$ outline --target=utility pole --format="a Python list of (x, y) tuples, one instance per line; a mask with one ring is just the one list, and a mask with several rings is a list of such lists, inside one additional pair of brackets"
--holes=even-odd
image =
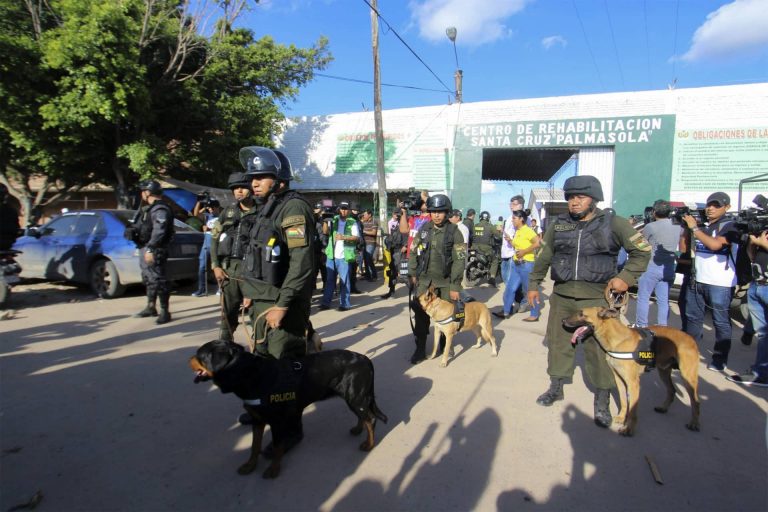
[(382, 235), (386, 235), (388, 217), (387, 214), (387, 197), (384, 154), (384, 143), (381, 100), (381, 85), (379, 55), (379, 50), (378, 46), (379, 38), (377, 4), (377, 0), (372, 0), (371, 19), (374, 75), (374, 113), (377, 173), (379, 217)]

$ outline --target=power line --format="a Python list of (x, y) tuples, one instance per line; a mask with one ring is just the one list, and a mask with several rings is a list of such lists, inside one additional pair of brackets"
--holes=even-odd
[(619, 70), (622, 85), (622, 89), (626, 90), (621, 62), (619, 55), (612, 23), (611, 17), (609, 12), (607, 0), (604, 0), (604, 5), (608, 20), (609, 27), (614, 50)]
[[(345, 81), (367, 84), (373, 84), (373, 82), (365, 80), (337, 76), (320, 73), (315, 73), (313, 75), (327, 78)], [(389, 84), (383, 83), (380, 85), (391, 87), (426, 91), (443, 93), (447, 91), (442, 90), (418, 87), (414, 86), (403, 85), (397, 84)]]
[(588, 37), (575, 0), (572, 0), (573, 5), (576, 12), (576, 15), (582, 30), (588, 50), (592, 60), (602, 91), (605, 92), (605, 87), (603, 83), (599, 69), (593, 52), (589, 43)]
[(679, 8), (680, 2), (677, 0), (676, 6), (675, 21), (675, 25), (673, 45), (673, 51), (672, 58), (673, 66), (672, 75), (672, 80), (671, 85), (673, 89), (676, 84), (677, 80), (676, 71), (677, 51), (676, 52), (677, 44), (678, 31), (679, 15)]
[(386, 19), (384, 19), (380, 12), (369, 3), (368, 0), (362, 0), (369, 8), (375, 12), (377, 16), (381, 19), (394, 34), (408, 49), (430, 72), (438, 81), (445, 89), (446, 92), (452, 93), (455, 92), (448, 88), (445, 84), (426, 63), (403, 39)]

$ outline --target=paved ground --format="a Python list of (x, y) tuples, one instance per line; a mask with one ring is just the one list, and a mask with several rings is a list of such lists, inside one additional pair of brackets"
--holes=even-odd
[[(305, 411), (305, 441), (285, 458), (281, 477), (275, 481), (261, 480), (260, 471), (247, 477), (236, 475), (236, 467), (246, 460), (251, 432), (234, 421), (242, 409), (236, 398), (205, 384), (195, 385), (187, 361), (197, 347), (216, 336), (217, 297), (192, 298), (185, 289), (172, 297), (173, 322), (162, 326), (129, 316), (144, 305), (139, 290), (113, 302), (98, 300), (77, 288), (40, 284), (14, 289), (15, 314), (0, 323), (0, 508), (5, 511), (42, 493), (38, 510), (184, 510), (383, 510), (487, 511), (586, 510), (763, 511), (768, 509), (766, 438), (767, 389), (746, 390), (703, 368), (712, 346), (711, 328), (703, 344), (701, 373), (702, 431), (694, 434), (683, 427), (689, 416), (688, 402), (676, 403), (665, 417), (651, 409), (664, 395), (655, 373), (644, 376), (637, 436), (623, 439), (615, 431), (596, 428), (592, 421), (592, 395), (584, 384), (580, 365), (563, 401), (548, 409), (535, 405), (535, 397), (547, 387), (544, 321), (530, 325), (516, 318), (494, 323), (501, 354), (492, 359), (488, 347), (473, 351), (471, 334), (459, 335), (457, 355), (444, 370), (433, 360), (414, 366), (407, 363), (413, 348), (403, 287), (392, 300), (379, 300), (384, 285), (362, 282), (366, 295), (353, 297), (354, 310), (313, 312), (313, 320), (328, 348), (347, 348), (367, 354), (375, 363), (377, 400), (390, 422), (378, 425), (378, 446), (368, 455), (357, 450), (358, 441), (346, 432), (355, 420), (340, 400), (327, 401)], [(753, 362), (755, 346), (743, 347), (736, 328), (730, 366), (740, 370)], [(495, 307), (501, 302), (500, 292), (480, 287), (471, 294)], [(645, 457), (656, 463), (665, 484), (655, 483)]]

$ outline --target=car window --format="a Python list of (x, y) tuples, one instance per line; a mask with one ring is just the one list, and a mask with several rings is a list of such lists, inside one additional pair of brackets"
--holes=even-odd
[(81, 214), (75, 227), (73, 234), (78, 235), (89, 235), (93, 233), (94, 229), (99, 222), (99, 217), (93, 214)]
[(49, 236), (67, 236), (72, 234), (74, 226), (76, 225), (78, 219), (78, 215), (63, 215), (49, 222), (45, 227), (43, 231), (44, 235)]

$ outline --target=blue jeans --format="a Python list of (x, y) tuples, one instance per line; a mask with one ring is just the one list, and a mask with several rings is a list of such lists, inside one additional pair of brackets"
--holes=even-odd
[(715, 331), (715, 343), (712, 358), (712, 363), (727, 364), (729, 352), (731, 347), (731, 326), (729, 314), (729, 309), (732, 296), (732, 287), (727, 287), (703, 284), (692, 280), (686, 291), (685, 309), (686, 321), (686, 332), (694, 338), (698, 344), (702, 340), (704, 318), (707, 311), (710, 310)]
[(502, 279), (505, 284), (505, 287), (509, 279), (510, 267), (514, 265), (513, 258), (503, 258), (501, 261), (501, 273)]
[(198, 293), (202, 294), (207, 292), (207, 282), (208, 258), (210, 250), (212, 237), (209, 233), (205, 233), (204, 237), (204, 241), (199, 254), (198, 279)]
[[(505, 283), (505, 288), (503, 296), (503, 308), (505, 314), (509, 314), (512, 310), (515, 300), (515, 294), (519, 288), (522, 288), (523, 297), (527, 297), (529, 277), (530, 272), (533, 270), (534, 262), (523, 261), (519, 264), (512, 263), (509, 270), (509, 278)], [(530, 317), (539, 317), (539, 305), (530, 308)]]
[(366, 250), (362, 253), (364, 266), (363, 267), (365, 276), (368, 278), (377, 279), (377, 272), (375, 268), (374, 261), (374, 256), (376, 248), (376, 244), (366, 244), (365, 249)]
[(751, 368), (761, 379), (768, 379), (768, 285), (759, 285), (753, 282), (751, 284), (747, 294), (750, 316), (757, 340), (757, 349), (755, 363)]
[(350, 300), (351, 285), (350, 278), (350, 270), (349, 263), (343, 259), (328, 259), (326, 263), (326, 282), (322, 299), (321, 304), (325, 306), (330, 306), (336, 286), (337, 277), (341, 280), (341, 284), (339, 296), (339, 301), (340, 307), (348, 308), (351, 307)]
[(636, 318), (636, 324), (641, 327), (647, 327), (649, 314), (650, 302), (650, 298), (653, 291), (656, 295), (656, 302), (658, 310), (657, 315), (657, 325), (667, 326), (669, 312), (669, 289), (674, 280), (674, 263), (667, 265), (660, 265), (650, 262), (646, 270), (641, 276), (638, 281), (638, 288)]

